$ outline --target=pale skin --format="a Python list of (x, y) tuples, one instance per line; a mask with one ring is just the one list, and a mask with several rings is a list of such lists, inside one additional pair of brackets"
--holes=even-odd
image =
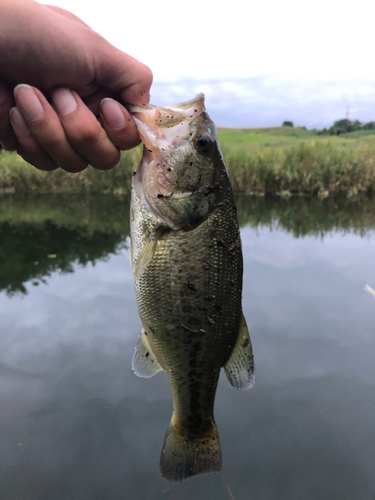
[(74, 15), (57, 7), (42, 5), (32, 0), (0, 0), (0, 142), (5, 150), (15, 150), (28, 162), (42, 170), (50, 171), (60, 168), (70, 172), (80, 172), (90, 164), (97, 169), (107, 170), (115, 166), (120, 158), (120, 150), (128, 150), (140, 143), (140, 138), (131, 117), (123, 104), (127, 103), (145, 107), (149, 101), (149, 92), (152, 81), (152, 73), (148, 67), (113, 46)]

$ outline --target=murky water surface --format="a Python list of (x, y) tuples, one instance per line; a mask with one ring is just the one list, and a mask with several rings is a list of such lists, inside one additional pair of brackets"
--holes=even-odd
[[(6, 500), (158, 500), (212, 500), (231, 499), (222, 474), (197, 477), (180, 484), (169, 484), (160, 477), (158, 466), (159, 456), (172, 411), (171, 396), (164, 372), (148, 380), (134, 377), (129, 366), (141, 325), (137, 313), (128, 252), (128, 200), (104, 198), (40, 197), (23, 199), (3, 195), (0, 204), (0, 498)], [(252, 337), (256, 363), (256, 384), (250, 392), (235, 391), (222, 375), (215, 410), (222, 445), (224, 473), (236, 500), (371, 500), (375, 498), (375, 299), (362, 291), (366, 283), (375, 288), (375, 201), (297, 199), (285, 200), (240, 198), (238, 202), (245, 264), (243, 306)]]

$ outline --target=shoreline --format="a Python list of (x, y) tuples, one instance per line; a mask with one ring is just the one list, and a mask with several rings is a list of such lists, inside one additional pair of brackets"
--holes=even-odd
[[(360, 138), (356, 132), (351, 139), (349, 133), (342, 137), (334, 136), (318, 136), (301, 128), (280, 127), (269, 129), (218, 129), (221, 147), (234, 190), (255, 196), (265, 196), (272, 195), (284, 197), (297, 196), (317, 196), (323, 198), (339, 193), (343, 193), (350, 197), (362, 194), (371, 195), (375, 192), (375, 134), (363, 134)], [(142, 153), (141, 146), (122, 153), (120, 162), (114, 169), (107, 171), (96, 170), (91, 167), (77, 174), (72, 174), (59, 170), (52, 172), (43, 172), (30, 165), (14, 152), (0, 151), (0, 193), (61, 193), (90, 194), (99, 193), (106, 194), (127, 195), (130, 191), (132, 173), (139, 163)]]

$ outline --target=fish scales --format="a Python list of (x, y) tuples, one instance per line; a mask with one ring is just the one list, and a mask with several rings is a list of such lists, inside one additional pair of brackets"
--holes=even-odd
[[(169, 232), (158, 240), (152, 261), (140, 279), (135, 282), (139, 305), (139, 312), (153, 352), (162, 368), (168, 372), (177, 407), (183, 408), (178, 414), (179, 419), (190, 418), (188, 401), (194, 396), (189, 389), (191, 380), (205, 384), (212, 371), (224, 365), (232, 350), (239, 330), (242, 281), (242, 265), (240, 251), (233, 255), (217, 241), (227, 241), (228, 246), (235, 244), (238, 238), (238, 231), (233, 224), (226, 230), (224, 220), (229, 214), (220, 207), (207, 220), (192, 231)], [(213, 409), (208, 405), (202, 405), (201, 411), (206, 410), (211, 416)], [(198, 342), (200, 346), (192, 364), (192, 355)], [(227, 282), (231, 292), (228, 298)], [(215, 226), (215, 236), (211, 234)]]
[[(172, 391), (174, 411), (161, 456), (161, 469), (163, 476), (170, 480), (182, 480), (192, 475), (218, 471), (221, 467), (221, 455), (218, 435), (213, 413), (215, 394), (221, 367), (225, 366), (228, 378), (234, 387), (247, 388), (253, 384), (253, 361), (251, 345), (241, 307), (242, 279), (242, 256), (239, 229), (234, 198), (213, 125), (205, 112), (201, 96), (197, 96), (191, 108), (200, 108), (195, 124), (181, 116), (186, 128), (184, 140), (177, 140), (177, 154), (171, 161), (167, 154), (156, 153), (157, 140), (150, 144), (150, 130), (146, 134), (140, 119), (136, 120), (145, 146), (144, 157), (133, 179), (131, 218), (132, 260), (139, 313), (143, 324), (143, 332), (133, 358), (133, 370), (140, 376), (151, 376), (162, 368), (166, 371)], [(175, 191), (162, 193), (165, 181), (162, 173), (158, 176), (155, 191), (155, 180), (149, 172), (165, 160), (164, 169), (177, 170), (173, 182), (179, 186), (184, 182), (181, 198), (171, 201)], [(206, 147), (202, 156), (193, 149), (191, 137), (202, 142), (202, 131), (206, 134), (209, 129), (215, 147), (208, 156)], [(202, 115), (204, 124), (199, 122)]]

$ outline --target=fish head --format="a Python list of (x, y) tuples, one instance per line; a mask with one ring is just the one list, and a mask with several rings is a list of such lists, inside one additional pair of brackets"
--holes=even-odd
[(142, 109), (132, 106), (130, 109), (144, 145), (143, 157), (133, 177), (133, 188), (139, 198), (163, 223), (173, 229), (192, 228), (207, 218), (219, 200), (222, 188), (219, 184), (219, 179), (228, 179), (220, 148), (216, 127), (205, 110), (204, 95), (199, 93), (194, 99), (177, 105), (165, 107), (153, 106), (148, 109)]

